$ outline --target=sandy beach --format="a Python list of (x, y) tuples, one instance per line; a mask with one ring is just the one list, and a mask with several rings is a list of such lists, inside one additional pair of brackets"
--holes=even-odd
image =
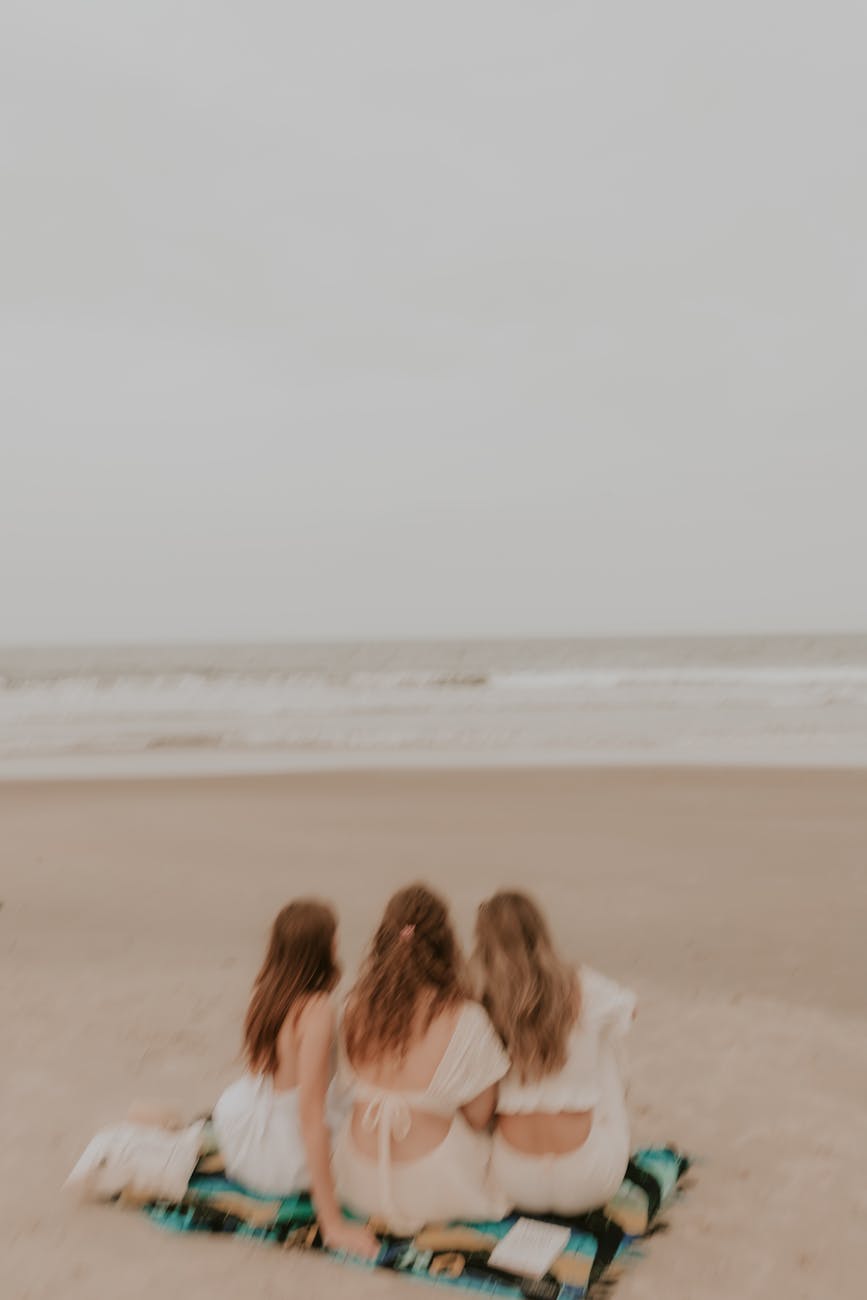
[(449, 894), (465, 935), (478, 899), (505, 882), (531, 887), (549, 908), (564, 947), (638, 989), (630, 1097), (636, 1142), (672, 1140), (701, 1158), (689, 1190), (642, 1262), (618, 1283), (618, 1300), (793, 1300), (820, 1295), (847, 1300), (862, 1296), (867, 1142), (867, 771), (616, 770), (366, 773), (210, 780), (0, 784), (0, 972), (2, 1176), (2, 1295), (12, 1300), (190, 1298), (423, 1295), (416, 1285), (233, 1241), (168, 1237), (133, 1212), (75, 1206), (60, 1191), (61, 1182), (95, 1129), (123, 1114), (132, 1098), (167, 1098), (192, 1115), (208, 1108), (236, 1071), (241, 1018), (271, 915), (292, 895), (317, 892), (339, 902), (345, 966), (351, 973), (385, 896), (400, 884), (420, 876)]

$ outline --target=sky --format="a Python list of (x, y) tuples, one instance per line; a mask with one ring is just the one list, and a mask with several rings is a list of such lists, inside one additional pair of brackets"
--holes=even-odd
[(867, 218), (865, 12), (858, 3), (740, 0), (711, 8), (683, 0), (648, 3), (330, 3), (5, 0), (0, 58), (0, 642), (867, 630), (863, 566), (867, 548)]

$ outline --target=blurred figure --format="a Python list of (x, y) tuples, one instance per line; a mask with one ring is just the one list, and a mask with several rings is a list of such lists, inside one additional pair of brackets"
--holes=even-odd
[(345, 1011), (343, 1032), (346, 1066), (354, 1093), (355, 1105), (335, 1147), (336, 1179), (341, 1197), (352, 1210), (382, 1220), (394, 1234), (411, 1234), (429, 1222), (457, 1219), (500, 1219), (510, 1206), (489, 1184), (490, 1138), (487, 1131), (495, 1109), (496, 1083), (507, 1073), (509, 1062), (483, 1008), (468, 997), (463, 959), (444, 902), (421, 884), (399, 891), (389, 902)]
[(370, 1230), (345, 1220), (336, 1199), (332, 1176), (329, 1123), (334, 1126), (333, 1108), (327, 1105), (333, 1058), (335, 1017), (331, 994), (339, 978), (336, 950), (337, 923), (332, 907), (317, 901), (300, 899), (283, 908), (274, 921), (265, 960), (258, 974), (245, 1022), (244, 1041), (248, 1072), (222, 1094), (213, 1112), (214, 1129), (230, 1177), (264, 1195), (283, 1196), (310, 1189), (323, 1239), (328, 1247), (373, 1259), (379, 1245)]
[(589, 968), (576, 969), (556, 953), (545, 918), (536, 904), (523, 893), (501, 892), (479, 907), (473, 963), (482, 1001), (509, 1054), (512, 1068), (500, 1084), (491, 1172), (511, 1203), (528, 1212), (573, 1215), (601, 1206), (617, 1191), (627, 1168), (630, 1138), (621, 1070), (621, 1048), (635, 1012), (635, 996)]

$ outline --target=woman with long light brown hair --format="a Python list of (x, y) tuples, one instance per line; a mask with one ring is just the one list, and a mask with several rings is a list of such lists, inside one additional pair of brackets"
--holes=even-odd
[(399, 890), (388, 904), (344, 1013), (342, 1046), (355, 1106), (334, 1148), (337, 1185), (342, 1198), (352, 1211), (383, 1221), (392, 1233), (411, 1234), (428, 1222), (455, 1219), (497, 1219), (510, 1208), (489, 1181), (490, 1138), (487, 1131), (494, 1111), (497, 1081), (508, 1071), (508, 1060), (483, 1008), (469, 998), (463, 960), (445, 904), (423, 884)]
[(311, 1192), (325, 1245), (369, 1258), (375, 1257), (379, 1245), (369, 1230), (344, 1218), (337, 1202), (332, 1178), (330, 1129), (339, 1119), (328, 1102), (335, 1032), (335, 1014), (331, 995), (340, 975), (336, 954), (337, 919), (330, 905), (304, 898), (284, 906), (274, 921), (265, 958), (256, 980), (244, 1025), (244, 1052), (248, 1071), (222, 1094), (213, 1111), (214, 1130), (230, 1176), (263, 1195), (284, 1196), (303, 1189)]
[(545, 917), (532, 899), (520, 892), (500, 892), (478, 908), (473, 966), (481, 1000), (511, 1059), (511, 1070), (500, 1083), (491, 1167), (495, 1180), (515, 1206), (530, 1212), (573, 1215), (602, 1206), (621, 1185), (629, 1157), (629, 1128), (620, 1063), (622, 1044), (635, 1012), (634, 995), (587, 967), (576, 968), (561, 957), (555, 949)]

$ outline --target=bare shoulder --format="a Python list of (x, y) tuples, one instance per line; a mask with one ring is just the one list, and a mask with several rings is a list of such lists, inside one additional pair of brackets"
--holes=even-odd
[(299, 1050), (302, 1042), (329, 1041), (334, 1031), (334, 1006), (331, 996), (322, 992), (305, 998), (299, 1009), (288, 1014), (280, 1032), (281, 1051), (288, 1053)]
[(329, 993), (315, 993), (304, 999), (297, 1016), (297, 1024), (300, 1034), (316, 1029), (333, 1028), (335, 1017), (334, 1001)]

